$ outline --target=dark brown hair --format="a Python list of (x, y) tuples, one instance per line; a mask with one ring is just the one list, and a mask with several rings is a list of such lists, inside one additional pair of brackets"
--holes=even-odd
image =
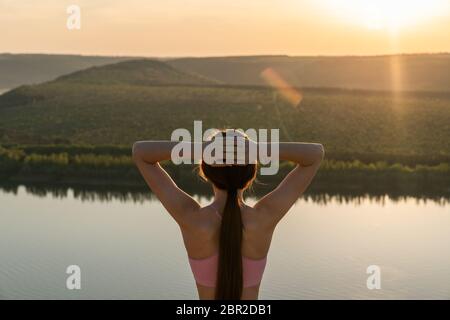
[(253, 164), (225, 166), (221, 167), (209, 165), (202, 161), (200, 168), (200, 175), (220, 189), (227, 191), (227, 198), (226, 203), (222, 217), (219, 242), (219, 260), (218, 265), (215, 298), (223, 300), (237, 300), (241, 298), (243, 287), (242, 250), (242, 244), (243, 226), (237, 194), (238, 190), (248, 188), (256, 177), (257, 165)]

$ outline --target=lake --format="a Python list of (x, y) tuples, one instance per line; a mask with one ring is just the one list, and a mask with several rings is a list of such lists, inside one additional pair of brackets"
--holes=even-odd
[[(13, 190), (0, 189), (0, 298), (9, 299), (197, 299), (195, 287), (178, 227), (157, 200), (148, 198), (87, 196), (69, 189), (58, 192), (33, 192), (21, 186)], [(450, 299), (450, 205), (447, 199), (430, 200), (405, 197), (395, 199), (385, 196), (340, 197), (325, 195), (319, 199), (310, 197), (300, 198), (275, 231), (266, 270), (261, 286), (260, 298), (265, 299)], [(77, 264), (81, 269), (81, 290), (66, 290), (66, 267)], [(381, 289), (368, 290), (366, 268), (372, 264), (380, 267)], [(209, 201), (204, 197), (199, 199), (203, 204)]]

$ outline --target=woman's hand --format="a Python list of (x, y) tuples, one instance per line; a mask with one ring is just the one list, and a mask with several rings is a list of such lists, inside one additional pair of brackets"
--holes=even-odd
[[(216, 157), (214, 153), (214, 163), (210, 163), (211, 166), (220, 167), (239, 165), (246, 165), (250, 163), (254, 163), (257, 161), (258, 147), (257, 143), (247, 137), (239, 131), (233, 130), (229, 130), (223, 135), (216, 135), (210, 143), (216, 143), (215, 147), (216, 147), (215, 151), (222, 152), (220, 157)], [(220, 150), (220, 146), (222, 146), (222, 150)]]

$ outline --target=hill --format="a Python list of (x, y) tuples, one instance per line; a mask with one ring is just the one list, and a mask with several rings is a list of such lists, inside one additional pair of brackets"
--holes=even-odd
[(106, 84), (110, 85), (115, 84), (140, 85), (144, 86), (167, 85), (208, 85), (217, 84), (217, 81), (208, 80), (207, 78), (178, 70), (170, 65), (160, 61), (147, 59), (134, 60), (111, 64), (105, 66), (95, 67), (80, 71), (61, 77), (56, 80), (60, 83), (67, 82), (71, 83), (94, 84)]
[[(106, 85), (141, 86), (159, 86), (166, 85), (177, 86), (181, 85), (190, 86), (215, 85), (219, 82), (210, 80), (204, 77), (180, 71), (169, 65), (161, 61), (146, 59), (140, 60), (133, 60), (116, 63), (98, 67), (93, 67), (62, 76), (53, 81), (48, 82), (40, 85), (22, 86), (8, 92), (0, 97), (0, 109), (9, 107), (25, 105), (30, 103), (33, 104), (41, 100), (47, 100), (57, 96), (71, 87), (74, 88), (81, 86), (80, 94), (90, 86)], [(52, 89), (59, 88), (56, 92)]]
[(91, 56), (69, 55), (28, 54), (0, 54), (0, 92), (8, 89), (27, 84), (33, 84), (52, 80), (59, 76), (91, 67), (114, 63), (130, 59), (129, 57), (109, 57)]
[[(320, 87), (371, 90), (391, 90), (395, 88), (408, 91), (450, 91), (450, 54), (418, 54), (414, 55), (380, 56), (342, 56), (338, 57), (328, 56), (305, 57), (283, 56), (249, 56), (171, 59), (166, 61), (178, 70), (182, 70), (224, 83), (232, 85), (266, 85), (260, 76), (261, 71), (269, 67), (273, 68), (293, 85), (300, 87)], [(25, 84), (34, 84), (52, 80), (63, 75), (93, 67), (136, 59), (129, 57), (120, 57), (34, 54), (0, 54), (0, 92)], [(402, 86), (398, 86), (400, 78)]]
[(331, 56), (303, 57), (279, 56), (220, 57), (214, 58), (187, 58), (170, 60), (169, 63), (179, 69), (197, 73), (232, 85), (266, 85), (260, 75), (265, 68), (272, 68), (287, 80), (291, 85), (301, 87), (321, 87), (372, 90), (423, 91), (450, 91), (450, 54), (418, 54), (416, 55), (373, 56), (347, 56), (335, 57)]
[(373, 162), (380, 160), (405, 163), (437, 163), (450, 161), (450, 96), (442, 93), (420, 93), (396, 95), (384, 92), (320, 89), (304, 89), (301, 105), (293, 106), (285, 102), (268, 87), (218, 85), (206, 79), (182, 72), (160, 62), (140, 60), (90, 69), (72, 74), (47, 83), (21, 87), (0, 96), (0, 144), (59, 144), (120, 145), (129, 147), (134, 141), (144, 139), (169, 139), (172, 131), (178, 128), (186, 128), (192, 132), (194, 120), (203, 120), (204, 129), (214, 127), (265, 128), (280, 128), (281, 140), (319, 141), (325, 144), (328, 159), (356, 159)]

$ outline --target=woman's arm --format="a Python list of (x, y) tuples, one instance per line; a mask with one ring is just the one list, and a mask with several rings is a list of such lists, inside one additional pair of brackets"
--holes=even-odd
[(290, 172), (278, 186), (278, 187), (259, 200), (255, 206), (255, 208), (261, 211), (268, 222), (269, 226), (273, 227), (278, 223), (309, 185), (314, 177), (324, 156), (324, 149), (321, 144), (311, 143), (279, 143), (279, 156), (280, 160), (285, 160), (294, 162), (298, 165)]
[[(191, 161), (196, 160), (201, 160), (201, 153), (199, 159), (197, 159), (194, 150), (196, 147), (203, 151), (203, 149), (206, 143), (193, 143), (189, 142), (167, 141), (138, 141), (133, 144), (132, 154), (134, 159), (140, 159), (149, 164), (154, 164), (158, 162), (167, 160), (171, 159), (171, 155), (173, 148), (177, 145), (184, 150), (190, 150), (190, 154), (189, 157)], [(181, 153), (180, 157), (181, 156), (187, 160), (188, 156), (189, 155)]]
[[(186, 225), (193, 222), (192, 214), (201, 207), (196, 200), (179, 188), (163, 168), (159, 164), (158, 162), (171, 159), (172, 149), (180, 142), (166, 141), (140, 141), (133, 144), (132, 157), (140, 172), (151, 189), (161, 202), (166, 209), (178, 223), (180, 225)], [(184, 146), (191, 149), (191, 154), (193, 158), (194, 143), (181, 142), (187, 144)]]
[(141, 160), (146, 163), (151, 164), (155, 164), (161, 161), (169, 160), (171, 156), (171, 149), (179, 142), (173, 141), (138, 141), (133, 144), (132, 155), (134, 160)]
[(279, 143), (279, 152), (280, 160), (284, 160), (291, 161), (298, 164), (303, 167), (307, 167), (321, 162), (323, 158), (324, 154), (324, 149), (322, 145), (317, 143), (309, 143), (290, 142), (286, 143)]

